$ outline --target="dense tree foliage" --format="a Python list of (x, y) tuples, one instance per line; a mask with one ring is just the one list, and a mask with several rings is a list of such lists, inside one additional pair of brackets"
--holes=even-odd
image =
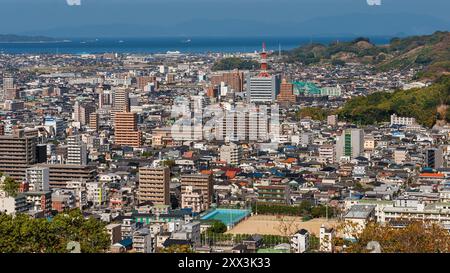
[(193, 253), (191, 246), (187, 245), (171, 245), (171, 246), (159, 250), (160, 253)]
[[(4, 191), (8, 196), (15, 197), (17, 196), (19, 188), (19, 183), (18, 183), (13, 179), (12, 178), (7, 176), (6, 178), (5, 176), (4, 182), (3, 182), (0, 190)], [(1, 174), (0, 176), (1, 178)]]
[(306, 117), (310, 117), (314, 120), (326, 120), (328, 115), (330, 115), (332, 111), (318, 107), (305, 107), (298, 110), (296, 114), (298, 119), (304, 118)]
[[(242, 243), (242, 241), (247, 239), (252, 235), (248, 234), (234, 234), (226, 233), (212, 234), (202, 233), (201, 238), (202, 242), (209, 241), (209, 243), (214, 243), (227, 241), (235, 244)], [(272, 246), (283, 243), (289, 243), (290, 239), (289, 237), (277, 235), (260, 235), (262, 238), (262, 242), (264, 246)]]
[(104, 223), (94, 218), (85, 219), (80, 210), (73, 210), (65, 213), (61, 213), (50, 220), (41, 218), (37, 219), (32, 218), (27, 215), (19, 214), (15, 216), (0, 214), (0, 252), (5, 253), (59, 253), (70, 252), (67, 248), (68, 242), (72, 241), (79, 242), (83, 253), (94, 253), (103, 252), (109, 248), (110, 244), (110, 237), (107, 232)]
[(208, 233), (223, 233), (227, 231), (227, 226), (223, 223), (220, 221), (214, 221), (211, 225), (207, 230)]
[(396, 38), (392, 39), (389, 45), (373, 45), (368, 38), (361, 37), (349, 42), (336, 41), (327, 45), (315, 43), (308, 44), (292, 50), (285, 52), (283, 61), (288, 62), (299, 62), (306, 65), (318, 63), (331, 63), (334, 65), (342, 65), (346, 62), (355, 62), (366, 63), (375, 65), (375, 68), (382, 71), (387, 71), (391, 69), (407, 69), (413, 67), (421, 67), (424, 69), (415, 76), (418, 78), (430, 78), (435, 79), (440, 76), (448, 73), (450, 65), (450, 33), (438, 31), (431, 35), (415, 36), (404, 38)]
[(335, 213), (332, 208), (321, 205), (314, 206), (311, 202), (307, 201), (303, 201), (298, 205), (287, 205), (277, 204), (259, 203), (252, 208), (254, 213), (262, 214), (275, 215), (298, 216), (304, 217), (307, 216), (314, 218), (326, 217), (328, 212), (328, 217), (333, 217)]
[(236, 69), (245, 70), (250, 70), (255, 69), (259, 67), (259, 63), (255, 61), (251, 60), (247, 60), (240, 58), (235, 57), (231, 57), (229, 58), (225, 58), (220, 60), (213, 65), (212, 69), (213, 71), (226, 70), (232, 70)]
[(362, 124), (373, 124), (379, 122), (385, 122), (389, 121), (390, 115), (395, 113), (400, 116), (414, 117), (421, 124), (429, 127), (433, 126), (438, 117), (450, 121), (448, 111), (442, 116), (438, 116), (438, 107), (442, 105), (448, 105), (450, 102), (450, 76), (443, 76), (437, 82), (430, 86), (425, 88), (408, 90), (399, 90), (392, 93), (384, 92), (379, 92), (366, 96), (357, 97), (348, 101), (338, 113), (340, 118)]
[(345, 252), (354, 252), (358, 253), (365, 252), (369, 252), (366, 245), (371, 241), (375, 241), (379, 243), (381, 247), (381, 252), (386, 253), (450, 253), (450, 233), (437, 224), (427, 224), (420, 222), (413, 222), (403, 228), (397, 228), (389, 226), (382, 226), (376, 223), (369, 223), (361, 233), (357, 237), (357, 241), (349, 245)]

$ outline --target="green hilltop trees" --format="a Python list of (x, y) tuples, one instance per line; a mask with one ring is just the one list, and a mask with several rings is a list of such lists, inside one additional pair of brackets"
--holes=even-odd
[(226, 70), (235, 70), (233, 69), (248, 70), (255, 69), (259, 67), (259, 63), (255, 61), (251, 60), (246, 60), (241, 58), (235, 57), (231, 57), (229, 58), (225, 58), (220, 60), (213, 65), (212, 69), (213, 71)]
[(77, 209), (58, 214), (51, 220), (43, 218), (34, 219), (27, 215), (21, 214), (14, 216), (4, 214), (0, 214), (0, 253), (61, 253), (70, 252), (67, 248), (67, 242), (74, 241), (80, 243), (82, 253), (95, 253), (104, 252), (110, 247), (110, 237), (107, 232), (104, 223), (92, 217), (85, 219), (80, 210)]
[(384, 92), (377, 92), (368, 96), (351, 98), (337, 113), (341, 119), (363, 124), (372, 124), (380, 122), (385, 122), (389, 121), (390, 115), (394, 113), (401, 116), (415, 117), (418, 123), (427, 127), (431, 127), (435, 124), (437, 119), (441, 119), (450, 122), (450, 108), (448, 108), (444, 114), (438, 112), (438, 107), (445, 105), (449, 105), (450, 101), (450, 76), (443, 76), (429, 87), (407, 90), (399, 90), (392, 93)]

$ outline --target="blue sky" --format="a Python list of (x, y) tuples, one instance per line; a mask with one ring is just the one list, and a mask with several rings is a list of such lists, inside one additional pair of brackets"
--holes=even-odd
[[(231, 35), (235, 28), (245, 25), (242, 31), (237, 30), (237, 34), (245, 33), (259, 35), (266, 33), (270, 35), (283, 34), (301, 35), (364, 34), (391, 34), (395, 33), (418, 34), (435, 30), (448, 30), (450, 19), (448, 13), (450, 6), (450, 0), (382, 0), (382, 6), (369, 6), (365, 0), (81, 0), (82, 6), (68, 6), (65, 0), (0, 0), (0, 33), (34, 34), (75, 36), (80, 35), (114, 35), (110, 28), (116, 28), (118, 36), (130, 33), (138, 36), (148, 27), (143, 35), (223, 35)], [(129, 33), (126, 28), (135, 29)], [(353, 25), (361, 24), (360, 29)], [(400, 22), (397, 27), (396, 18)]]

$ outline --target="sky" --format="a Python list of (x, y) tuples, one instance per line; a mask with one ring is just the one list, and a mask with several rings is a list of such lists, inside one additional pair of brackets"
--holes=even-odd
[(241, 35), (252, 36), (299, 36), (354, 35), (398, 35), (424, 34), (438, 30), (450, 30), (450, 19), (448, 13), (450, 6), (450, 0), (0, 0), (0, 34), (10, 34), (45, 35), (62, 37), (101, 36), (190, 36), (212, 35), (219, 36), (237, 36)]

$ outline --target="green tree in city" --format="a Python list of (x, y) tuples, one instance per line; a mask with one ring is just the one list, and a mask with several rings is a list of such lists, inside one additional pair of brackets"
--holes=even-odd
[(210, 227), (207, 230), (208, 233), (225, 233), (227, 230), (227, 226), (223, 223), (219, 221), (214, 221)]
[(19, 188), (19, 183), (18, 183), (13, 179), (10, 177), (5, 177), (5, 179), (1, 188), (8, 196), (15, 197), (17, 196)]
[(0, 252), (5, 253), (63, 253), (68, 252), (67, 245), (70, 241), (79, 242), (83, 253), (97, 253), (106, 251), (110, 245), (110, 237), (107, 232), (104, 223), (92, 217), (85, 219), (80, 210), (72, 210), (59, 214), (50, 220), (43, 218), (34, 219), (27, 215), (21, 214), (14, 216), (4, 214), (0, 214)]

